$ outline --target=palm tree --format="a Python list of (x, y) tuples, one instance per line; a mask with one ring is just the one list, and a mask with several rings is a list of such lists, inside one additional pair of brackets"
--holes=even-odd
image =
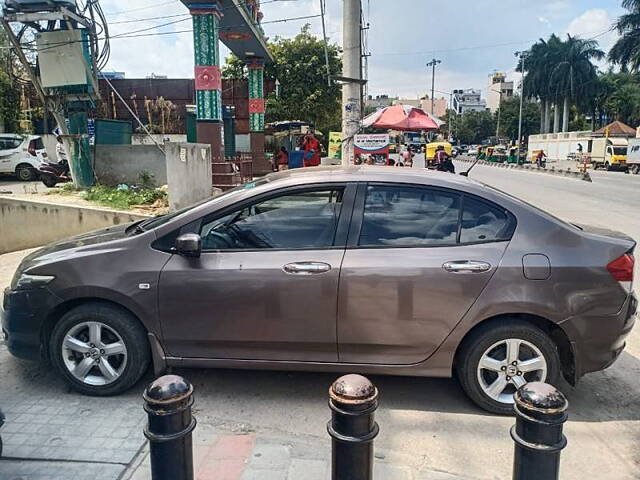
[(630, 12), (618, 18), (615, 27), (618, 32), (620, 37), (611, 49), (608, 56), (609, 59), (612, 63), (620, 65), (623, 70), (630, 70), (637, 73), (640, 69), (640, 0), (623, 0), (622, 6)]
[(517, 66), (519, 71), (526, 71), (524, 79), (524, 89), (527, 96), (531, 98), (538, 98), (540, 102), (541, 118), (540, 133), (545, 133), (548, 129), (550, 110), (550, 100), (547, 95), (548, 88), (549, 68), (548, 55), (551, 49), (548, 42), (554, 43), (554, 34), (548, 41), (541, 39), (533, 45), (524, 60), (524, 66), (522, 62)]
[(606, 53), (599, 49), (597, 41), (578, 38), (567, 34), (567, 39), (559, 43), (554, 54), (554, 64), (549, 79), (552, 93), (559, 99), (563, 100), (563, 113), (562, 132), (568, 131), (570, 105), (580, 98), (590, 94), (598, 77), (597, 69), (591, 61), (603, 59)]

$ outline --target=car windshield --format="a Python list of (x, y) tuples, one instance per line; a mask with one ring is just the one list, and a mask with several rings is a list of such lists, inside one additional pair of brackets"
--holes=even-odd
[(613, 149), (614, 155), (626, 155), (627, 153), (627, 148), (625, 147), (614, 147)]
[(141, 223), (137, 224), (137, 227), (145, 231), (153, 229), (165, 224), (174, 219), (190, 211), (195, 208), (205, 204), (209, 202), (216, 201), (235, 195), (239, 193), (270, 182), (266, 177), (257, 181), (249, 182), (229, 190), (213, 197), (205, 199), (194, 204), (171, 213), (159, 216), (146, 220)]
[(22, 139), (21, 138), (11, 137), (0, 137), (0, 150), (9, 150), (17, 148), (21, 145), (22, 141)]

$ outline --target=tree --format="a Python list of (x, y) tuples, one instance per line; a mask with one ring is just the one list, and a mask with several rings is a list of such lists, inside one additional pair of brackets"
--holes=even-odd
[[(520, 96), (515, 96), (502, 100), (500, 108), (500, 130), (501, 136), (505, 136), (513, 140), (517, 139), (518, 135), (520, 106)], [(537, 103), (526, 99), (523, 103), (522, 118), (522, 134), (524, 138), (537, 132), (538, 120), (539, 111)]]
[(552, 68), (555, 62), (561, 39), (553, 33), (548, 40), (541, 39), (532, 46), (525, 58), (524, 62), (521, 60), (518, 66), (518, 71), (525, 71), (524, 84), (524, 89), (527, 96), (531, 98), (539, 98), (541, 107), (540, 133), (549, 130), (551, 106), (553, 98), (549, 91), (550, 84), (549, 80)]
[(630, 12), (619, 17), (614, 25), (620, 37), (613, 46), (610, 51), (608, 57), (611, 62), (621, 66), (624, 71), (629, 70), (635, 72), (640, 71), (640, 0), (623, 0), (622, 6)]
[(563, 98), (563, 113), (562, 132), (568, 132), (570, 104), (593, 93), (593, 85), (597, 79), (597, 70), (592, 61), (604, 58), (605, 53), (598, 48), (598, 42), (594, 40), (587, 40), (567, 35), (566, 41), (560, 43), (554, 59), (554, 63), (549, 80), (558, 98)]
[(18, 87), (10, 74), (11, 58), (9, 47), (9, 43), (3, 28), (0, 27), (0, 125), (4, 125), (4, 131), (15, 132), (19, 131), (20, 103), (20, 92)]
[(600, 127), (607, 121), (616, 119), (633, 126), (640, 124), (640, 75), (626, 72), (615, 73), (611, 71), (600, 76), (598, 83), (598, 94), (595, 109), (598, 113)]
[(495, 134), (495, 130), (496, 126), (494, 118), (490, 111), (486, 110), (484, 111), (468, 111), (461, 115), (456, 117), (452, 123), (453, 125), (454, 137), (455, 135), (461, 144), (478, 144), (489, 137)]
[[(286, 120), (304, 120), (312, 123), (327, 136), (329, 130), (341, 130), (341, 89), (334, 83), (328, 84), (325, 59), (325, 43), (310, 32), (310, 25), (305, 25), (299, 34), (290, 39), (276, 37), (269, 45), (276, 62), (265, 66), (265, 79), (278, 79), (280, 83), (279, 95), (268, 96), (266, 122)], [(222, 71), (225, 78), (244, 78), (246, 73), (242, 62), (234, 57), (228, 57)], [(338, 46), (330, 43), (327, 47), (331, 77), (339, 75), (342, 69)]]

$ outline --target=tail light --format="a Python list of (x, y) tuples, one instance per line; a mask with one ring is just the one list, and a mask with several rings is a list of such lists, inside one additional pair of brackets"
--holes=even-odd
[(625, 254), (614, 260), (607, 265), (607, 269), (614, 279), (621, 283), (625, 289), (625, 290), (630, 291), (633, 280), (635, 259), (632, 253), (625, 253)]
[(28, 153), (33, 156), (36, 156), (36, 150), (34, 140), (30, 141), (28, 148)]

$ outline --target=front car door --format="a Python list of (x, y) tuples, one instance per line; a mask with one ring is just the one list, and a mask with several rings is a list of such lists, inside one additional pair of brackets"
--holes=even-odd
[(338, 313), (338, 332), (339, 358), (341, 362), (372, 364), (405, 365), (421, 362), (433, 353), (469, 309), (496, 270), (515, 227), (515, 218), (503, 209), (474, 196), (452, 190), (408, 184), (362, 184), (356, 200), (347, 249), (341, 271)]
[(173, 255), (161, 272), (159, 304), (165, 346), (169, 355), (174, 357), (333, 362), (337, 361), (336, 318), (338, 282), (356, 185), (340, 184), (324, 184), (316, 186), (289, 188), (266, 194), (210, 214), (195, 222), (190, 228), (202, 236), (203, 250), (199, 259)]

